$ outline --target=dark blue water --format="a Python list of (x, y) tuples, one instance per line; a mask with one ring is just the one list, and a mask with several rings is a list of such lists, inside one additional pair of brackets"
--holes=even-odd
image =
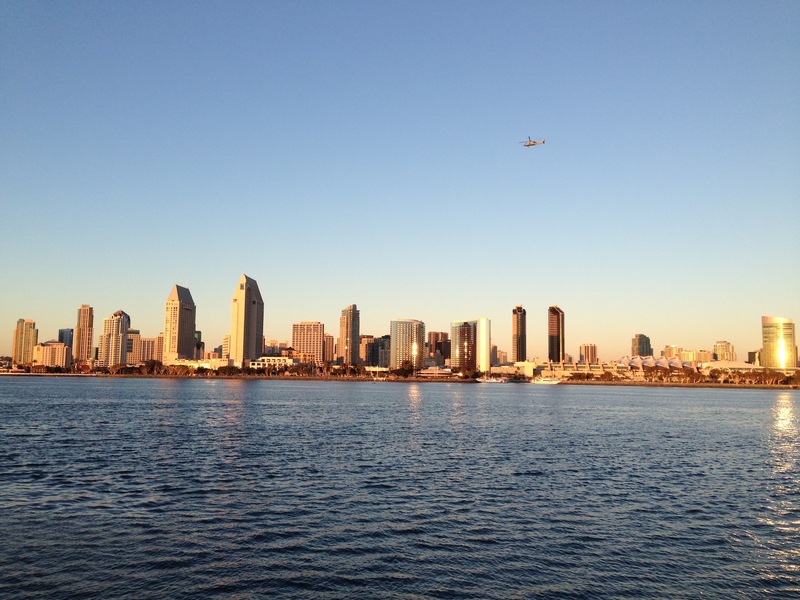
[(298, 597), (303, 598), (718, 598), (797, 597), (800, 592), (800, 393), (788, 391), (500, 385), (89, 379), (0, 377), (0, 596), (62, 598)]

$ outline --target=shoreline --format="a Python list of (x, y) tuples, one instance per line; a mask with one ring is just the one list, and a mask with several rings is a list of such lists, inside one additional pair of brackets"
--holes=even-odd
[[(427, 383), (480, 384), (475, 380), (453, 379), (403, 378), (375, 380), (367, 377), (343, 377), (321, 376), (310, 377), (251, 375), (218, 376), (174, 375), (117, 375), (93, 373), (34, 373), (0, 372), (0, 376), (31, 378), (36, 377), (127, 379), (168, 379), (191, 380), (249, 380), (272, 381), (313, 381), (379, 383)], [(799, 390), (800, 386), (789, 384), (743, 384), (703, 382), (697, 383), (627, 381), (564, 380), (558, 385), (589, 386), (698, 388)], [(509, 385), (530, 385), (531, 381), (509, 381)]]

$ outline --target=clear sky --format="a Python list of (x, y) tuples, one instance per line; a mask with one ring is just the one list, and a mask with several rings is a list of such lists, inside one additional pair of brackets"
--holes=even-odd
[[(760, 316), (800, 317), (800, 1), (471, 2), (467, 1), (399, 2), (2, 2), (0, 17), (0, 354), (10, 354), (16, 319), (34, 318), (41, 342), (56, 337), (59, 328), (75, 326), (80, 304), (94, 306), (96, 337), (105, 317), (122, 308), (146, 338), (162, 332), (164, 303), (175, 282), (190, 288), (207, 348), (220, 344), (229, 327), (231, 296), (242, 272), (257, 280), (265, 301), (265, 336), (290, 341), (292, 322), (321, 320), (336, 337), (341, 308), (355, 302), (361, 310), (361, 333), (387, 334), (391, 318), (420, 318), (429, 331), (449, 330), (450, 321), (489, 316), (496, 345), (510, 353), (511, 311), (517, 303), (527, 307), (529, 356), (546, 356), (546, 311), (555, 303), (565, 311), (567, 352), (577, 355), (581, 343), (596, 343), (601, 359), (628, 355), (633, 333), (649, 334), (654, 347), (710, 348), (717, 339), (734, 342), (740, 358), (761, 346)], [(519, 141), (546, 138), (547, 144), (525, 149)]]

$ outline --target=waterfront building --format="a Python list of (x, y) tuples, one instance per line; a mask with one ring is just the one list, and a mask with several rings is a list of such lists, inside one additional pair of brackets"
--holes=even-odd
[(762, 316), (762, 338), (761, 365), (766, 368), (778, 369), (797, 368), (797, 351), (794, 322), (788, 318), (768, 316)]
[(73, 356), (74, 362), (85, 362), (91, 360), (93, 356), (93, 307), (83, 303), (78, 309), (77, 322), (74, 333)]
[(548, 357), (551, 362), (563, 362), (565, 359), (565, 334), (564, 311), (557, 306), (553, 305), (548, 308)]
[(736, 362), (736, 354), (732, 343), (725, 341), (716, 341), (713, 347), (713, 360), (720, 361)]
[(456, 321), (451, 323), (450, 349), (451, 353), (451, 366), (454, 371), (472, 371), (477, 370), (485, 373), (491, 370), (491, 324), (489, 318), (483, 317), (476, 320), (466, 321)]
[(30, 319), (18, 319), (14, 332), (12, 356), (12, 364), (17, 365), (24, 365), (32, 363), (34, 357), (33, 354), (35, 345), (38, 343), (38, 331), (34, 320)]
[(325, 334), (324, 339), (323, 358), (324, 362), (332, 362), (335, 357), (335, 341), (333, 335), (329, 334)]
[(425, 358), (424, 346), (425, 342), (425, 326), (423, 322), (411, 319), (398, 319), (390, 322), (390, 349), (389, 370), (400, 369), (405, 361), (409, 362), (415, 371), (424, 368)]
[(340, 331), (337, 349), (337, 353), (341, 363), (345, 365), (358, 365), (359, 361), (360, 312), (357, 308), (356, 304), (351, 304), (341, 311), (340, 324)]
[(373, 335), (368, 335), (360, 334), (359, 357), (362, 365), (369, 366), (375, 366), (377, 362), (374, 356), (374, 343), (375, 339)]
[(675, 358), (680, 359), (684, 348), (673, 345), (668, 345), (661, 351), (661, 356), (665, 358)]
[(56, 367), (67, 368), (71, 363), (71, 348), (65, 343), (54, 340), (52, 340), (35, 345), (33, 351), (33, 361), (34, 366), (45, 367)]
[(141, 338), (140, 336), (139, 343), (138, 353), (140, 362), (145, 363), (151, 360), (155, 360), (156, 352), (156, 338)]
[(74, 332), (74, 328), (63, 328), (59, 330), (58, 337), (57, 341), (62, 343), (69, 347), (70, 355), (70, 363), (72, 359), (72, 352)]
[(320, 322), (302, 322), (293, 324), (292, 329), (292, 347), (296, 353), (310, 356), (314, 365), (322, 365), (324, 362), (324, 324)]
[(436, 354), (437, 349), (441, 350), (443, 343), (449, 340), (449, 335), (447, 332), (435, 331), (427, 332), (427, 347), (428, 355), (432, 357)]
[(579, 351), (579, 363), (584, 364), (598, 364), (597, 350), (597, 346), (594, 344), (581, 344)]
[(521, 305), (517, 305), (512, 311), (512, 348), (511, 350), (512, 362), (524, 361), (527, 357), (526, 315), (526, 311)]
[(109, 317), (103, 320), (103, 332), (100, 337), (98, 361), (99, 366), (108, 367), (123, 364), (127, 364), (127, 333), (130, 328), (130, 318), (124, 311), (120, 310), (114, 313)]
[(504, 365), (504, 364), (508, 363), (508, 353), (505, 351), (501, 350), (497, 350), (496, 360), (496, 364)]
[(165, 309), (164, 332), (163, 363), (168, 365), (179, 359), (194, 359), (196, 346), (195, 332), (196, 322), (196, 308), (189, 289), (176, 284), (172, 289), (166, 301)]
[(232, 361), (234, 366), (241, 368), (246, 366), (246, 362), (261, 357), (264, 342), (263, 335), (264, 303), (257, 282), (243, 273), (238, 283), (232, 299), (231, 326), (229, 341), (229, 357)]
[(631, 357), (640, 356), (645, 357), (654, 355), (650, 339), (647, 335), (641, 334), (635, 334), (631, 343)]
[(153, 359), (159, 362), (163, 362), (164, 335), (163, 332), (156, 336), (155, 341)]
[(391, 336), (388, 334), (375, 339), (373, 343), (373, 354), (375, 361), (375, 366), (385, 369), (387, 369), (390, 363), (391, 353)]
[(143, 362), (141, 356), (141, 335), (139, 330), (134, 329), (130, 329), (127, 331), (126, 342), (126, 363), (130, 365), (137, 365)]

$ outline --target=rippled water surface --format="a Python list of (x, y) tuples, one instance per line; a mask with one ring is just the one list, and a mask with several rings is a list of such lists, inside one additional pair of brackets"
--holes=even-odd
[(798, 597), (800, 593), (800, 393), (791, 391), (461, 384), (34, 378), (0, 377), (0, 596), (136, 598), (216, 597), (387, 598), (719, 598)]

